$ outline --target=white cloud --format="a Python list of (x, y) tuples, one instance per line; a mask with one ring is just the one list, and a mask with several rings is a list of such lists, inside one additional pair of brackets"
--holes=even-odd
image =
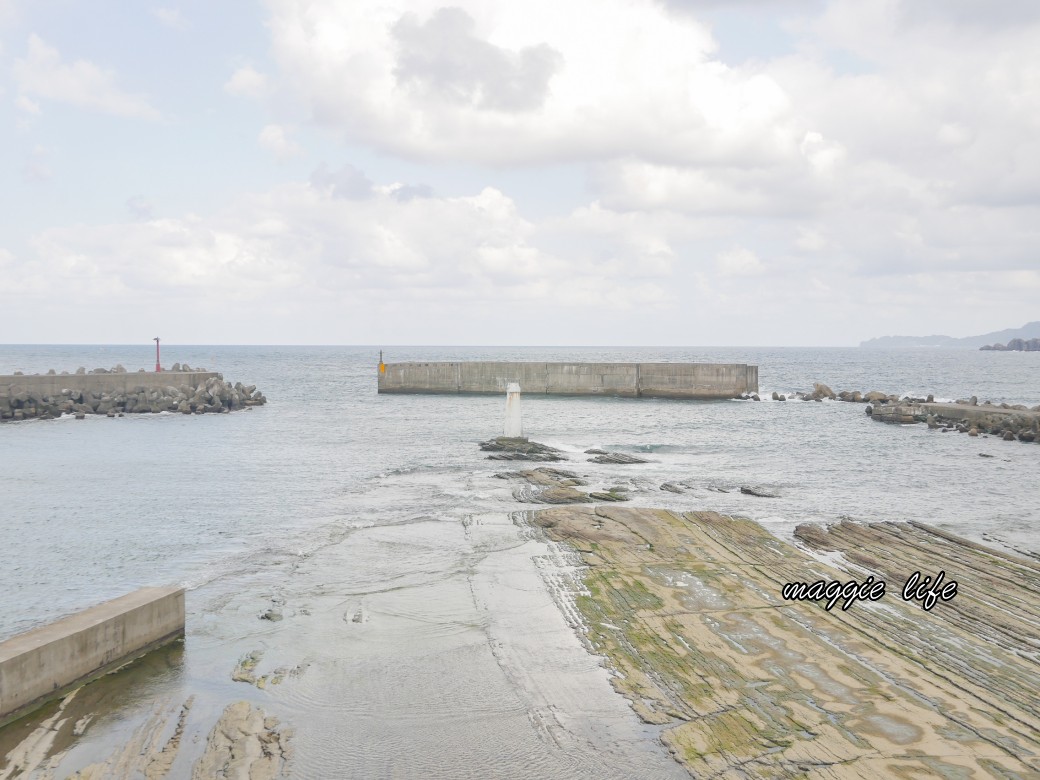
[(716, 264), (719, 274), (723, 276), (756, 276), (761, 274), (765, 271), (765, 267), (754, 252), (743, 247), (734, 247), (719, 254), (716, 260)]
[(267, 94), (269, 87), (267, 77), (251, 66), (247, 65), (238, 68), (224, 85), (225, 91), (236, 96), (252, 98), (259, 98)]
[(157, 7), (152, 9), (152, 13), (160, 23), (173, 29), (182, 30), (186, 29), (188, 25), (181, 13), (179, 8)]
[(19, 95), (15, 101), (16, 108), (23, 113), (30, 115), (35, 116), (40, 114), (40, 108), (39, 104), (24, 95)]
[[(0, 293), (0, 327), (13, 327), (41, 306), (61, 306), (69, 318), (109, 309), (147, 318), (198, 313), (195, 339), (206, 341), (205, 327), (220, 321), (223, 339), (248, 343), (393, 341), (443, 343), (680, 342), (694, 329), (700, 343), (847, 343), (876, 335), (877, 322), (912, 333), (915, 317), (934, 318), (935, 329), (950, 328), (949, 298), (971, 309), (957, 315), (990, 327), (982, 313), (1025, 322), (1040, 282), (1040, 271), (1004, 255), (986, 273), (931, 262), (937, 224), (926, 218), (887, 224), (885, 215), (859, 215), (854, 228), (878, 237), (862, 267), (813, 222), (794, 232), (785, 221), (760, 227), (752, 243), (736, 243), (728, 219), (693, 220), (673, 212), (617, 212), (594, 203), (565, 216), (533, 220), (524, 216), (513, 199), (493, 187), (465, 197), (395, 198), (395, 187), (374, 183), (365, 197), (338, 197), (323, 178), (317, 183), (297, 182), (239, 198), (219, 213), (155, 219), (142, 211), (134, 221), (53, 228), (33, 236), (27, 256), (6, 256)], [(882, 263), (894, 252), (894, 266), (917, 262), (919, 271), (894, 273)], [(969, 226), (949, 241), (956, 246), (971, 232)], [(60, 340), (58, 328), (36, 337)], [(368, 177), (350, 168), (350, 182)], [(849, 236), (848, 227), (837, 223), (832, 228)]]
[(791, 122), (789, 100), (768, 73), (733, 70), (709, 58), (716, 45), (705, 27), (690, 16), (675, 16), (654, 0), (579, 0), (562, 4), (549, 0), (537, 0), (517, 5), (460, 0), (449, 9), (432, 0), (362, 0), (348, 5), (331, 0), (272, 0), (269, 25), (282, 79), (316, 120), (349, 138), (407, 156), (510, 164), (566, 158), (593, 159), (631, 153), (684, 161), (729, 160), (750, 166), (794, 151), (805, 132)]
[(25, 157), (21, 170), (23, 180), (30, 183), (39, 183), (51, 180), (52, 172), (49, 162), (50, 150), (38, 143)]
[(817, 252), (827, 248), (829, 243), (823, 232), (819, 230), (802, 226), (797, 227), (797, 237), (795, 241), (795, 246), (799, 249), (810, 252)]
[(840, 144), (833, 141), (828, 141), (821, 133), (814, 131), (809, 131), (805, 135), (799, 147), (801, 153), (816, 173), (823, 176), (830, 176), (846, 157), (846, 151)]
[(136, 195), (126, 200), (125, 205), (130, 215), (136, 219), (148, 219), (152, 218), (154, 210), (153, 204), (146, 199), (143, 195)]
[(0, 0), (0, 28), (1, 28), (16, 19), (18, 14), (17, 0)]
[[(52, 299), (88, 308), (101, 299), (111, 304), (163, 298), (165, 305), (221, 306), (224, 300), (255, 306), (278, 303), (299, 309), (349, 306), (374, 318), (379, 308), (411, 300), (413, 318), (453, 300), (454, 305), (487, 306), (517, 316), (559, 317), (559, 307), (612, 307), (629, 312), (639, 305), (667, 306), (674, 296), (661, 286), (647, 279), (640, 263), (655, 253), (671, 256), (670, 248), (633, 232), (613, 259), (599, 256), (595, 233), (579, 219), (547, 228), (521, 217), (513, 200), (491, 187), (468, 197), (396, 199), (391, 188), (377, 187), (365, 200), (342, 198), (301, 182), (243, 198), (218, 215), (157, 219), (140, 212), (135, 222), (50, 229), (32, 238), (33, 259), (19, 264), (11, 276), (10, 296), (44, 295), (34, 284), (43, 276)], [(552, 247), (564, 232), (572, 251), (560, 255)], [(0, 308), (14, 302), (0, 293)]]
[(57, 49), (47, 44), (36, 34), (29, 36), (26, 57), (15, 61), (13, 68), (14, 81), (22, 94), (69, 104), (78, 107), (128, 118), (155, 120), (161, 116), (149, 103), (145, 97), (124, 92), (116, 84), (115, 73), (86, 60), (79, 60), (69, 63), (64, 61)]
[(284, 160), (301, 155), (303, 150), (297, 143), (289, 138), (287, 129), (277, 124), (269, 124), (262, 129), (258, 137), (258, 144), (266, 150), (271, 152), (280, 160)]

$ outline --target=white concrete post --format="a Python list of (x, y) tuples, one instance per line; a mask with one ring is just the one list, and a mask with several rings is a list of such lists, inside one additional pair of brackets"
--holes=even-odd
[(519, 438), (523, 437), (522, 419), (520, 405), (520, 387), (518, 383), (509, 383), (507, 386), (506, 407), (504, 433), (505, 437)]

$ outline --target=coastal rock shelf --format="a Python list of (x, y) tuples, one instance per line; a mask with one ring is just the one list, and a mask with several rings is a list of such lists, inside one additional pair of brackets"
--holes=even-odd
[[(1040, 670), (1036, 637), (1040, 634), (1040, 567), (918, 525), (844, 523), (829, 530), (802, 527), (799, 537), (834, 560), (845, 554), (854, 573), (844, 573), (769, 534), (753, 521), (704, 512), (683, 513), (612, 506), (567, 506), (532, 513), (533, 523), (579, 552), (585, 564), (584, 593), (576, 597), (589, 644), (618, 671), (612, 682), (645, 721), (666, 727), (661, 738), (694, 776), (759, 778), (1034, 777), (1040, 770)], [(847, 610), (825, 610), (820, 602), (786, 600), (781, 596), (785, 583), (863, 580), (870, 574), (886, 582), (887, 592), (878, 602), (857, 601)], [(958, 595), (926, 612), (919, 602), (901, 599), (904, 578), (916, 570), (958, 581)]]
[(575, 473), (548, 467), (542, 467), (534, 469), (516, 472), (505, 472), (494, 475), (496, 478), (510, 480), (523, 480), (529, 483), (513, 490), (513, 498), (523, 503), (567, 504), (628, 501), (628, 489), (622, 486), (614, 486), (604, 490), (587, 492), (579, 490), (576, 487), (587, 486), (588, 482)]
[(70, 414), (82, 419), (87, 415), (121, 416), (131, 413), (179, 412), (185, 414), (223, 413), (264, 404), (267, 399), (254, 385), (226, 382), (219, 373), (191, 369), (185, 365), (182, 370), (156, 373), (142, 372), (129, 373), (119, 367), (110, 371), (99, 369), (89, 373), (81, 370), (73, 374), (14, 375), (0, 376), (0, 420), (51, 419)]

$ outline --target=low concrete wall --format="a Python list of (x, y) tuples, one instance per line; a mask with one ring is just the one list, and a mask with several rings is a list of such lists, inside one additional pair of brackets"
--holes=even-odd
[(731, 398), (758, 391), (758, 367), (744, 364), (668, 363), (561, 363), (527, 362), (411, 362), (380, 364), (378, 368), (378, 393), (465, 393), (504, 394), (509, 383), (517, 381), (523, 394), (588, 395), (690, 399), (712, 399)]
[(184, 591), (179, 588), (144, 588), (124, 596), (88, 609), (0, 643), (0, 725), (16, 718), (92, 678), (111, 670), (146, 652), (183, 635), (185, 618)]
[(161, 389), (170, 386), (188, 385), (193, 388), (217, 376), (217, 372), (149, 372), (135, 372), (96, 374), (22, 375), (0, 375), (0, 397), (10, 397), (10, 387), (18, 387), (41, 396), (57, 396), (64, 389), (87, 391), (97, 394), (104, 393), (128, 393), (140, 387), (146, 390)]

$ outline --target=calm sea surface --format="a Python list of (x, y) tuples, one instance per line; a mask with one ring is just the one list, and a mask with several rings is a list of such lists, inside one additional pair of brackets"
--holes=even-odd
[[(581, 777), (594, 761), (603, 761), (605, 776), (648, 761), (632, 746), (646, 734), (618, 713), (599, 714), (616, 725), (604, 757), (586, 704), (575, 704), (582, 717), (539, 719), (561, 709), (558, 678), (527, 675), (547, 642), (565, 643), (567, 627), (546, 592), (567, 563), (550, 550), (509, 517), (519, 508), (498, 472), (517, 467), (485, 460), (476, 444), (501, 431), (505, 398), (376, 395), (377, 347), (165, 347), (163, 363), (186, 362), (259, 387), (270, 400), (266, 407), (225, 415), (186, 416), (170, 414), (0, 424), (0, 639), (143, 585), (181, 583), (189, 588), (188, 662), (163, 692), (230, 685), (225, 659), (256, 648), (308, 670), (267, 704), (300, 727), (300, 776), (334, 776), (349, 765), (354, 776), (476, 777), (494, 759), (508, 776)], [(714, 510), (751, 517), (784, 537), (799, 523), (852, 519), (923, 521), (987, 543), (1040, 552), (1040, 446), (873, 423), (857, 403), (696, 402), (523, 396), (524, 432), (570, 453), (571, 465), (596, 485), (627, 485), (637, 505)], [(1040, 405), (1040, 354), (971, 351), (762, 348), (459, 348), (397, 347), (385, 350), (387, 360), (544, 360), (748, 362), (759, 365), (761, 394), (811, 389), (814, 380), (833, 387)], [(126, 365), (131, 371), (155, 363), (148, 346), (0, 346), (0, 374)], [(641, 454), (652, 462), (635, 467), (588, 464), (582, 450), (595, 446)], [(560, 621), (561, 630), (541, 640), (509, 617), (526, 610), (537, 625)], [(572, 678), (604, 673), (574, 654)], [(287, 617), (275, 625), (256, 616), (274, 603)], [(679, 496), (659, 489), (664, 481), (684, 481), (692, 490)], [(766, 500), (738, 493), (743, 484), (779, 494)]]

